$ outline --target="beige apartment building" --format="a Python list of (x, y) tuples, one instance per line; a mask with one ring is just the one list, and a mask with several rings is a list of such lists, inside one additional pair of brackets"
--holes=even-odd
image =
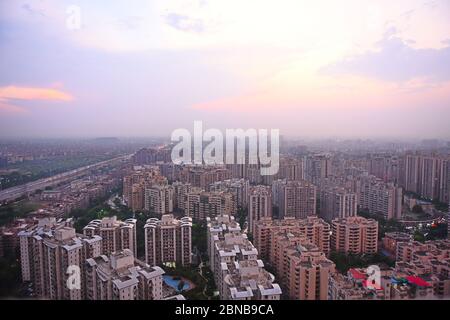
[(328, 255), (330, 251), (330, 232), (331, 228), (329, 223), (316, 216), (311, 216), (304, 219), (287, 218), (278, 220), (266, 218), (255, 223), (255, 231), (253, 235), (254, 243), (260, 255), (264, 259), (269, 259), (271, 248), (274, 243), (274, 237), (277, 232), (286, 231), (284, 232), (298, 233), (317, 246), (323, 252)]
[(324, 178), (328, 178), (332, 173), (332, 160), (329, 154), (317, 154), (315, 155), (309, 156), (306, 160), (305, 176), (306, 180), (307, 180), (315, 184), (318, 184), (320, 180)]
[(403, 242), (410, 242), (412, 239), (412, 235), (408, 234), (409, 233), (397, 232), (386, 232), (385, 235), (382, 240), (383, 248), (388, 252), (395, 257), (397, 250), (398, 243)]
[[(85, 292), (83, 284), (85, 272), (84, 271), (84, 261), (89, 258), (97, 256), (101, 254), (101, 238), (95, 235), (91, 237), (87, 237), (76, 234), (74, 229), (65, 222), (56, 224), (47, 220), (25, 231), (19, 232), (21, 258), (22, 280), (32, 282), (35, 296), (55, 300), (80, 300), (85, 298)], [(80, 278), (74, 282), (70, 281), (69, 276), (80, 270)], [(71, 289), (68, 285), (68, 281), (74, 285)]]
[(208, 242), (208, 252), (210, 259), (210, 265), (214, 275), (221, 299), (238, 300), (279, 300), (282, 292), (280, 286), (274, 282), (275, 278), (264, 267), (264, 263), (258, 257), (258, 252), (251, 242), (247, 238), (246, 234), (241, 232), (240, 228), (232, 216), (218, 216), (213, 219), (208, 218), (207, 236)]
[(236, 212), (238, 208), (246, 208), (248, 204), (248, 200), (250, 185), (249, 180), (245, 179), (238, 179), (230, 179), (222, 181), (218, 181), (213, 183), (209, 186), (209, 191), (216, 192), (226, 192), (232, 194), (232, 200), (235, 207), (232, 211)]
[(205, 190), (212, 184), (217, 181), (221, 181), (233, 178), (232, 177), (231, 171), (226, 168), (222, 166), (206, 166), (186, 165), (177, 173), (176, 180), (186, 183), (190, 183), (194, 187), (198, 187)]
[[(230, 234), (238, 238), (242, 238), (241, 235), (241, 228), (238, 222), (234, 220), (234, 216), (225, 215), (221, 215), (213, 218), (207, 217), (207, 250), (210, 261), (209, 262), (211, 268), (216, 278), (217, 274), (214, 272), (216, 267), (215, 254), (215, 243), (223, 239), (223, 234)], [(244, 234), (243, 237), (247, 237)]]
[[(312, 300), (325, 300), (327, 296), (328, 283), (328, 279), (330, 272), (334, 272), (334, 263), (327, 258), (325, 253), (315, 244), (311, 240), (320, 242), (317, 238), (322, 236), (324, 230), (317, 230), (313, 231), (313, 228), (308, 228), (308, 224), (304, 223), (299, 228), (295, 223), (291, 225), (284, 223), (270, 229), (270, 240), (267, 247), (268, 255), (267, 260), (274, 270), (286, 295), (289, 299)], [(329, 241), (329, 225), (317, 218), (316, 223), (323, 223)], [(313, 225), (310, 221), (309, 227)]]
[(144, 198), (145, 186), (164, 179), (161, 175), (158, 167), (154, 166), (147, 166), (143, 167), (139, 166), (138, 167), (134, 167), (132, 172), (123, 178), (123, 197), (126, 204), (134, 211), (142, 210), (144, 206)]
[(415, 241), (397, 243), (396, 269), (410, 276), (419, 277), (430, 283), (436, 296), (442, 298), (450, 298), (450, 239), (430, 241), (423, 243)]
[(296, 181), (305, 180), (305, 163), (303, 159), (299, 159), (285, 156), (280, 158), (280, 165), (278, 175), (279, 179), (285, 179), (289, 181), (291, 180)]
[(301, 300), (327, 300), (328, 292), (328, 283), (330, 275), (335, 272), (335, 264), (325, 256), (325, 254), (314, 244), (307, 242), (300, 245), (295, 245), (285, 249), (284, 254), (289, 270), (286, 274), (281, 276), (286, 278), (287, 294), (290, 299)]
[(172, 213), (174, 208), (173, 201), (174, 203), (174, 188), (169, 185), (165, 185), (155, 184), (145, 188), (144, 205), (144, 210), (157, 214), (161, 215), (165, 214)]
[(156, 166), (136, 166), (130, 174), (124, 177), (123, 182), (123, 198), (126, 204), (134, 211), (142, 211), (146, 209), (147, 202), (146, 201), (146, 190), (156, 186), (167, 186), (168, 184), (167, 178), (161, 175), (159, 168)]
[(137, 255), (136, 235), (136, 227), (137, 219), (127, 219), (124, 221), (117, 220), (116, 216), (112, 217), (107, 217), (100, 219), (92, 220), (88, 225), (83, 228), (83, 234), (86, 236), (92, 236), (97, 235), (102, 238), (102, 254), (109, 255), (116, 251), (121, 251), (125, 249), (130, 249), (134, 255)]
[(161, 220), (154, 218), (148, 219), (144, 227), (145, 231), (145, 259), (146, 263), (152, 266), (160, 265), (168, 263), (175, 263), (184, 266), (188, 266), (192, 261), (192, 219), (188, 217), (184, 217), (178, 220), (172, 214), (162, 215)]
[(196, 187), (191, 187), (193, 186), (189, 183), (185, 183), (178, 181), (175, 182), (171, 184), (174, 190), (173, 201), (173, 206), (175, 210), (178, 210), (185, 211), (185, 205), (187, 201), (187, 196), (190, 192), (201, 191)]
[(402, 205), (403, 189), (391, 183), (387, 183), (373, 176), (365, 176), (360, 178), (357, 182), (358, 198), (358, 205), (360, 209), (365, 210), (371, 213), (381, 215), (388, 220), (393, 219), (400, 220), (402, 217)]
[(272, 185), (272, 190), (274, 205), (278, 207), (279, 217), (282, 218), (288, 217), (303, 218), (310, 216), (316, 215), (316, 187), (311, 183), (304, 181), (298, 181), (276, 180)]
[(272, 193), (270, 187), (260, 185), (260, 186), (251, 187), (250, 190), (248, 200), (248, 224), (250, 233), (253, 235), (255, 234), (255, 223), (263, 219), (268, 218), (272, 218)]
[(429, 283), (418, 277), (411, 276), (393, 269), (379, 271), (379, 275), (375, 277), (370, 277), (366, 269), (349, 269), (346, 275), (335, 273), (329, 278), (329, 300), (431, 300), (436, 298), (433, 292), (433, 288)]
[(156, 266), (152, 267), (134, 258), (133, 254), (130, 250), (127, 249), (113, 253), (108, 257), (104, 255), (86, 259), (86, 300), (159, 300), (163, 299), (163, 294), (162, 290), (163, 284), (163, 276), (164, 272), (161, 268)]
[(319, 216), (327, 221), (331, 221), (336, 218), (344, 218), (358, 215), (357, 214), (357, 197), (356, 193), (349, 191), (344, 188), (336, 187), (329, 188), (323, 188), (320, 192), (320, 212)]
[(187, 200), (185, 206), (185, 214), (195, 220), (202, 220), (208, 217), (212, 217), (220, 215), (234, 215), (236, 206), (233, 200), (232, 194), (227, 192), (213, 192), (196, 191), (190, 192), (187, 196)]
[(134, 212), (138, 211), (142, 211), (144, 210), (145, 202), (145, 184), (143, 183), (136, 183), (131, 186), (131, 194), (128, 199), (128, 205)]
[(448, 203), (450, 199), (450, 159), (446, 156), (414, 154), (409, 154), (405, 156), (405, 189), (416, 193), (426, 198), (433, 200), (437, 199), (443, 202)]
[(331, 249), (333, 251), (355, 254), (375, 254), (378, 249), (378, 222), (373, 219), (367, 219), (363, 217), (355, 216), (356, 217), (340, 218), (332, 220)]

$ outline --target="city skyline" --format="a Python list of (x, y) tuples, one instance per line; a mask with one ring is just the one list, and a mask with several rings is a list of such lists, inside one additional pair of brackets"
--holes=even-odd
[[(132, 4), (115, 1), (106, 6), (85, 1), (22, 1), (5, 1), (0, 4), (0, 137), (29, 137), (168, 136), (176, 128), (191, 128), (195, 120), (202, 120), (206, 126), (214, 128), (279, 128), (282, 136), (362, 138), (433, 138), (450, 139), (450, 128), (447, 123), (450, 116), (450, 4), (446, 1), (398, 1), (394, 4), (389, 2), (349, 1), (338, 3), (327, 1), (247, 1), (243, 3), (235, 1), (137, 1)], [(69, 25), (79, 8), (81, 26)]]

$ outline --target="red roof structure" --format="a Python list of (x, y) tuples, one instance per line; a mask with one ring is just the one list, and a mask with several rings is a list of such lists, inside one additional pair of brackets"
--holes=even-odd
[(427, 287), (431, 286), (430, 284), (421, 278), (416, 276), (407, 276), (406, 279), (409, 282), (418, 286), (423, 287)]
[(363, 273), (356, 269), (351, 268), (353, 269), (349, 269), (349, 271), (354, 279), (357, 280), (366, 280), (367, 278), (367, 274)]

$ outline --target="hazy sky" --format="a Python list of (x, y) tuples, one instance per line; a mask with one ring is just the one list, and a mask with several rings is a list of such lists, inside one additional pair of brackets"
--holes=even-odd
[[(450, 138), (450, 0), (408, 0), (327, 0), (179, 0), (131, 1), (93, 0), (1, 0), (0, 5), (0, 137), (15, 136), (63, 137), (70, 136), (126, 136), (165, 135), (180, 127), (192, 129), (194, 120), (203, 120), (206, 127), (229, 128), (279, 128), (282, 135), (308, 136)], [(81, 25), (77, 25), (79, 9)]]

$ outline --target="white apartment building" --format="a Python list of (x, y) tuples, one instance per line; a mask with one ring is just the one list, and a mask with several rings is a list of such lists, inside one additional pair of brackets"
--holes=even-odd
[(136, 236), (136, 227), (137, 219), (127, 219), (124, 221), (117, 220), (116, 216), (111, 217), (106, 217), (100, 220), (99, 219), (93, 220), (85, 227), (83, 229), (83, 235), (88, 236), (99, 235), (102, 239), (102, 254), (109, 255), (114, 252), (126, 249), (130, 249), (136, 257), (137, 253)]
[(133, 254), (130, 250), (126, 249), (125, 250), (111, 254), (109, 258), (104, 255), (87, 259), (86, 264), (86, 299), (91, 300), (161, 300), (163, 296), (162, 288), (164, 271), (159, 267), (151, 267), (134, 258)]
[(144, 227), (145, 231), (145, 259), (146, 263), (152, 266), (165, 264), (166, 263), (174, 263), (186, 266), (192, 263), (192, 219), (188, 217), (184, 217), (178, 220), (171, 214), (161, 216), (161, 220), (154, 218), (148, 219)]

